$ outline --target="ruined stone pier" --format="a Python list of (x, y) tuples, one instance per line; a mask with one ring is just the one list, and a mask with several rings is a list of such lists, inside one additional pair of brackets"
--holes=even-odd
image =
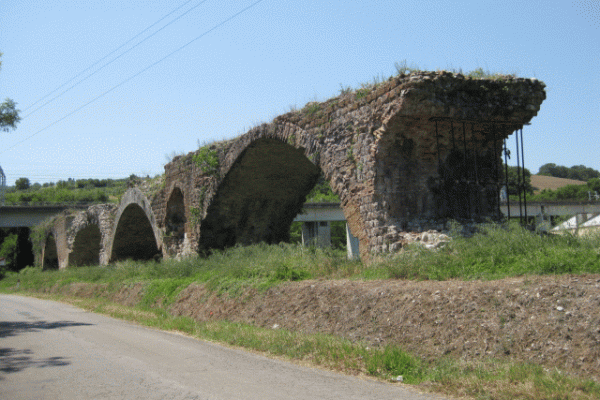
[(442, 229), (449, 218), (472, 222), (499, 218), (499, 192), (502, 180), (501, 162), (503, 141), (516, 130), (528, 124), (537, 113), (545, 97), (544, 84), (538, 80), (498, 76), (487, 79), (476, 79), (443, 71), (400, 75), (378, 85), (348, 92), (321, 103), (309, 103), (302, 109), (279, 116), (271, 122), (257, 126), (238, 138), (210, 145), (184, 156), (177, 157), (165, 167), (164, 180), (159, 187), (130, 188), (117, 207), (103, 206), (102, 211), (83, 211), (87, 218), (73, 216), (71, 222), (64, 218), (48, 229), (56, 244), (55, 264), (63, 267), (81, 262), (82, 245), (77, 238), (82, 229), (89, 230), (82, 238), (89, 238), (94, 259), (103, 264), (126, 258), (147, 259), (159, 254), (170, 257), (259, 242), (276, 243), (288, 240), (290, 225), (321, 173), (338, 196), (352, 234), (359, 239), (361, 256), (366, 260), (371, 253), (399, 251), (416, 232)]

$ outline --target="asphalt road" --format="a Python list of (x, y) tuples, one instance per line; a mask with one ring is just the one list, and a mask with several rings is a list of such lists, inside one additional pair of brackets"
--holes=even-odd
[(431, 395), (422, 395), (399, 384), (388, 384), (305, 367), (205, 342), (173, 333), (150, 329), (119, 320), (92, 313), (61, 303), (11, 295), (0, 295), (0, 399), (338, 399), (402, 399), (411, 400), (442, 399)]

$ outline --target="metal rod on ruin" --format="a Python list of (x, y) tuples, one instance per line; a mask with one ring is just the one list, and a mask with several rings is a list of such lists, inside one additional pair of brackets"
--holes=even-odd
[(518, 129), (515, 136), (516, 140), (517, 172), (517, 189), (519, 200), (519, 215), (521, 224), (523, 224), (522, 197), (521, 199), (522, 185), (521, 178), (520, 161), (519, 144)]
[(475, 133), (473, 123), (471, 123), (471, 139), (473, 150), (474, 171), (475, 175), (475, 182), (478, 186), (479, 185), (478, 172), (478, 156), (477, 156), (479, 149), (477, 141), (475, 137)]
[(441, 165), (440, 150), (439, 139), (438, 126), (438, 122), (439, 121), (435, 120), (435, 124), (436, 140), (437, 153), (438, 163), (438, 174), (441, 174)]
[(473, 154), (475, 188), (477, 196), (476, 195), (475, 210), (475, 214), (478, 215), (481, 213), (480, 200), (479, 202), (480, 196), (481, 188), (479, 180), (478, 167), (478, 155), (479, 149), (477, 141), (475, 137), (474, 125), (471, 122), (471, 142)]
[[(501, 156), (499, 157), (498, 153), (496, 129), (495, 124), (492, 124), (491, 129), (492, 129), (493, 139), (494, 153), (495, 173), (494, 182), (496, 186), (496, 190), (500, 190), (500, 176), (501, 160)], [(501, 212), (501, 208), (500, 201), (498, 196), (496, 196), (497, 208), (497, 215), (500, 219)], [(497, 161), (500, 157), (500, 163)]]
[(527, 204), (526, 197), (527, 193), (525, 189), (525, 179), (524, 154), (523, 133), (522, 129), (523, 128), (519, 129), (521, 138), (521, 156), (522, 160), (521, 164), (522, 166), (523, 180), (523, 187), (524, 209), (525, 221), (526, 225), (528, 223), (527, 218)]
[(468, 208), (468, 214), (469, 218), (473, 218), (472, 211), (472, 206), (469, 175), (468, 173), (467, 152), (466, 130), (466, 126), (465, 122), (462, 123), (463, 133), (463, 162), (464, 172), (466, 187), (466, 193)]
[(508, 221), (510, 221), (510, 200), (508, 186), (508, 151), (506, 143), (506, 139), (504, 139), (503, 142), (504, 149), (505, 167), (505, 183), (506, 193)]

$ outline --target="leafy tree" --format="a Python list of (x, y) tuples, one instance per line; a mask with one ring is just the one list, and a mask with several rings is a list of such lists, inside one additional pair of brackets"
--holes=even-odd
[(594, 178), (600, 178), (600, 172), (591, 168), (582, 165), (571, 166), (569, 173), (569, 179), (576, 179), (584, 181), (588, 181)]
[(576, 165), (569, 168), (565, 166), (559, 166), (553, 163), (548, 163), (541, 166), (539, 170), (538, 175), (550, 176), (554, 177), (587, 181), (594, 178), (600, 178), (600, 172), (591, 168), (587, 167), (583, 165)]
[(56, 183), (56, 187), (59, 188), (64, 189), (69, 187), (70, 185), (70, 183), (68, 181), (60, 180)]
[(317, 182), (311, 191), (307, 196), (306, 201), (311, 203), (316, 202), (340, 202), (339, 198), (332, 190), (329, 184), (325, 179), (323, 175), (321, 174), (318, 179)]
[(92, 179), (77, 180), (72, 179), (59, 181), (55, 184), (53, 183), (45, 183), (42, 185), (35, 183), (28, 186), (26, 178), (20, 178), (15, 186), (5, 194), (5, 201), (10, 204), (31, 203), (91, 203), (106, 202), (117, 199), (126, 189), (126, 179), (119, 180), (103, 179), (104, 180)]
[[(528, 194), (533, 194), (534, 187), (531, 184), (531, 172), (526, 168), (519, 168), (519, 172), (520, 176), (518, 176), (517, 170), (517, 166), (508, 166), (508, 192), (510, 195), (514, 195), (518, 194), (518, 184), (519, 180), (524, 178), (524, 182), (522, 182), (524, 191)], [(504, 168), (502, 171), (504, 172)]]
[(566, 178), (568, 173), (567, 168), (563, 166), (558, 166), (553, 163), (548, 163), (541, 166), (538, 172), (538, 175), (549, 176), (561, 178)]
[[(0, 130), (7, 132), (11, 129), (16, 129), (16, 124), (20, 121), (19, 112), (16, 108), (16, 104), (12, 99), (6, 98), (4, 102), (0, 103)], [(0, 57), (3, 55), (0, 51)], [(1, 66), (1, 59), (0, 61), (0, 68)]]
[(10, 234), (6, 236), (0, 245), (0, 258), (5, 258), (6, 265), (4, 267), (0, 267), (0, 274), (7, 270), (14, 270), (15, 265), (16, 261), (17, 252), (17, 248), (18, 234)]
[(600, 193), (600, 178), (593, 178), (587, 181), (587, 186), (589, 187), (590, 191), (598, 191), (596, 192)]
[(600, 193), (600, 178), (593, 178), (588, 180), (587, 185), (568, 185), (554, 190), (546, 189), (542, 190), (539, 194), (535, 195), (530, 199), (533, 201), (587, 201), (590, 197), (590, 191), (592, 195), (596, 192)]
[(15, 188), (18, 190), (25, 190), (29, 189), (30, 185), (30, 182), (28, 178), (25, 178), (24, 177), (17, 179), (15, 182)]

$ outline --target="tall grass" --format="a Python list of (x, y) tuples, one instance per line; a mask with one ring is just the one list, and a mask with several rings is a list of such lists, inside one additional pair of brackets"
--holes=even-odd
[(145, 290), (169, 299), (193, 282), (205, 283), (209, 289), (221, 294), (226, 292), (233, 297), (250, 288), (265, 290), (283, 281), (298, 281), (313, 278), (326, 277), (334, 279), (357, 276), (364, 267), (360, 261), (348, 261), (344, 251), (285, 244), (270, 246), (262, 243), (252, 246), (231, 248), (224, 251), (217, 251), (206, 258), (195, 257), (178, 260), (171, 259), (160, 262), (121, 261), (109, 266), (97, 266), (70, 268), (59, 271), (44, 271), (31, 267), (26, 268), (18, 274), (9, 274), (4, 280), (0, 280), (0, 288), (13, 287), (19, 278), (21, 288), (35, 290), (56, 285), (62, 286), (72, 282), (82, 282), (99, 283), (116, 286), (138, 282), (145, 282), (151, 285)]
[(439, 250), (429, 250), (419, 245), (413, 245), (401, 253), (381, 259), (370, 268), (364, 270), (363, 275), (369, 278), (427, 279), (434, 280), (463, 279), (467, 280), (478, 279), (498, 279), (513, 276), (527, 275), (600, 273), (600, 235), (591, 235), (579, 237), (570, 234), (558, 235), (542, 235), (528, 230), (516, 224), (505, 225), (490, 224), (481, 226), (478, 233), (468, 238), (458, 234), (459, 229), (455, 229), (452, 235), (452, 241)]
[(451, 231), (452, 240), (439, 250), (429, 250), (418, 244), (411, 245), (398, 254), (383, 256), (368, 265), (347, 259), (344, 251), (287, 244), (273, 245), (260, 244), (217, 251), (205, 258), (196, 257), (179, 260), (164, 260), (159, 263), (152, 261), (144, 262), (124, 261), (105, 267), (99, 266), (71, 268), (61, 271), (40, 271), (34, 268), (26, 268), (19, 274), (9, 274), (0, 283), (0, 288), (13, 287), (18, 278), (23, 289), (34, 289), (73, 282), (87, 282), (120, 285), (126, 283), (160, 281), (161, 285), (147, 289), (157, 293), (163, 291), (163, 297), (170, 298), (192, 282), (204, 283), (210, 290), (235, 296), (250, 288), (265, 290), (281, 282), (311, 279), (416, 279), (420, 280), (477, 279), (495, 279), (524, 275), (600, 273), (600, 235), (578, 237), (571, 235), (542, 235), (531, 232), (515, 224), (508, 226), (492, 224), (482, 226), (478, 232), (469, 239), (459, 234), (460, 226)]

